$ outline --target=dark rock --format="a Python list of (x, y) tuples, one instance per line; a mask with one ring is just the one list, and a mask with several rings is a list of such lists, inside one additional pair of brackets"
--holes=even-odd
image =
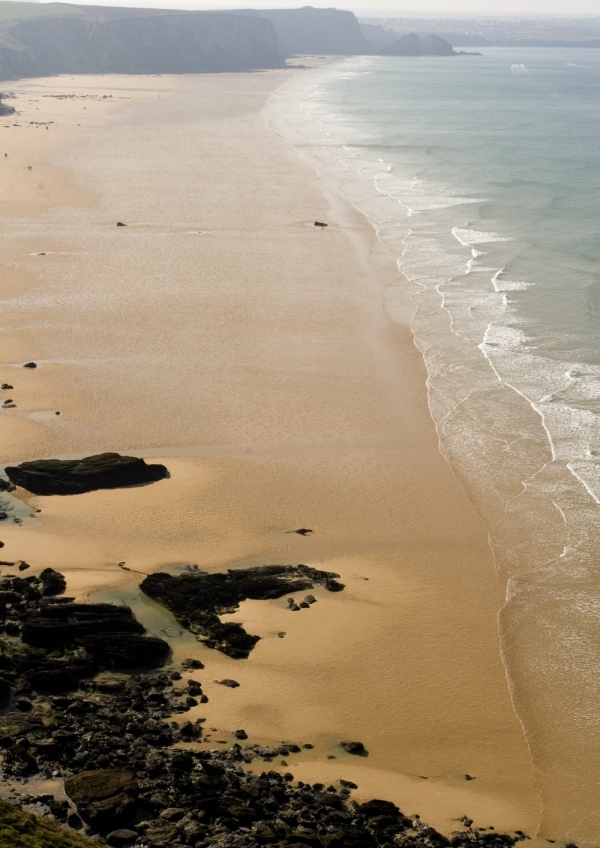
[[(313, 533), (314, 532), (310, 529), (306, 528), (301, 528), (294, 531), (294, 532), (300, 535), (305, 536)], [(315, 224), (315, 226), (319, 226), (319, 224)], [(324, 225), (320, 225), (323, 226), (327, 226), (326, 224)]]
[(217, 683), (221, 685), (225, 686), (229, 688), (236, 688), (240, 686), (240, 685), (237, 681), (230, 679), (224, 679), (220, 681), (214, 681)]
[(41, 594), (44, 596), (53, 596), (61, 594), (66, 590), (66, 581), (63, 575), (50, 568), (45, 568), (39, 576)]
[(319, 222), (320, 221), (315, 221), (314, 224), (315, 227), (327, 227), (328, 225), (327, 223)]
[(11, 686), (10, 682), (4, 678), (0, 678), (0, 709), (4, 709), (9, 705), (11, 697)]
[(3, 383), (0, 387), (0, 389), (5, 390), (12, 390), (14, 387), (12, 385), (5, 383)]
[(245, 730), (241, 729), (234, 731), (234, 735), (237, 739), (244, 740), (248, 739), (248, 735)]
[(160, 814), (160, 818), (167, 820), (165, 821), (175, 822), (181, 820), (185, 815), (185, 810), (178, 808), (171, 808), (164, 809)]
[(11, 482), (37, 495), (70, 495), (107, 488), (116, 488), (153, 482), (163, 479), (169, 475), (164, 465), (149, 465), (141, 458), (121, 456), (117, 453), (105, 453), (78, 460), (37, 460), (6, 468), (6, 473)]
[(37, 368), (37, 364), (35, 362), (31, 361), (26, 363), (23, 366), (24, 368), (33, 369)]
[(126, 224), (120, 221), (115, 225), (118, 227), (123, 227), (127, 226)]
[(367, 818), (370, 819), (381, 816), (397, 816), (400, 811), (396, 805), (391, 802), (377, 799), (373, 799), (373, 800), (360, 804), (358, 808), (360, 813)]
[(105, 633), (100, 635), (93, 635), (82, 638), (81, 643), (85, 648), (104, 668), (119, 669), (127, 669), (159, 666), (165, 661), (170, 653), (169, 645), (158, 637), (141, 635), (130, 633)]
[(188, 679), (188, 688), (189, 694), (193, 696), (198, 695), (198, 696), (202, 694), (202, 688), (200, 683), (192, 679)]
[(363, 743), (354, 741), (342, 741), (340, 744), (343, 749), (347, 752), (351, 754), (365, 756), (367, 752)]
[(121, 846), (128, 846), (135, 842), (138, 837), (138, 833), (135, 831), (127, 829), (119, 829), (109, 833), (106, 837), (106, 841), (109, 846), (116, 848), (121, 848)]
[(231, 570), (224, 574), (187, 573), (176, 577), (164, 572), (148, 575), (141, 584), (142, 590), (150, 597), (170, 610), (181, 624), (195, 634), (197, 639), (211, 648), (215, 648), (234, 658), (246, 658), (260, 637), (248, 634), (241, 625), (233, 622), (221, 623), (219, 616), (236, 610), (242, 601), (248, 599), (276, 599), (290, 593), (310, 589), (316, 584), (322, 584), (331, 591), (339, 591), (344, 587), (334, 579), (340, 575), (314, 569), (305, 565), (291, 566), (273, 566)]
[(197, 670), (195, 669), (201, 670), (205, 668), (204, 664), (200, 661), (196, 659), (188, 658), (182, 661), (181, 666), (186, 670)]
[(80, 681), (80, 677), (72, 672), (69, 668), (65, 667), (64, 669), (57, 668), (46, 670), (40, 670), (33, 672), (29, 675), (29, 680), (33, 689), (37, 692), (48, 694), (56, 694), (71, 691), (77, 689)]
[(73, 829), (78, 830), (83, 827), (83, 823), (80, 817), (77, 813), (71, 813), (67, 818), (66, 822), (69, 827)]
[(92, 829), (101, 833), (111, 832), (122, 825), (128, 824), (132, 817), (138, 789), (134, 771), (112, 769), (110, 770), (86, 771), (67, 778), (64, 785), (66, 793), (76, 806), (80, 816)]
[(91, 637), (101, 634), (113, 635), (117, 632), (134, 634), (143, 632), (144, 628), (137, 621), (128, 607), (109, 604), (86, 604), (62, 603), (47, 601), (40, 606), (38, 613), (29, 616), (23, 627), (23, 642), (34, 647), (47, 648), (59, 648), (80, 644), (83, 637)]
[(18, 566), (18, 571), (23, 571), (29, 569), (31, 566), (27, 562), (21, 561)]

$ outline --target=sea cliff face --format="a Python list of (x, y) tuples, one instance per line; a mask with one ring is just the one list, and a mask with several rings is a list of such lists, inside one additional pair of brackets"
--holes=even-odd
[(0, 30), (0, 79), (63, 73), (190, 73), (235, 71), (281, 67), (282, 59), (273, 23), (261, 18), (241, 15), (199, 14), (166, 14), (120, 16), (98, 19), (80, 16), (51, 16), (7, 23)]
[(364, 37), (359, 22), (352, 12), (333, 9), (316, 9), (308, 6), (299, 9), (281, 10), (260, 10), (254, 13), (263, 19), (268, 19), (274, 24), (281, 50), (286, 55), (319, 53), (341, 55), (370, 54), (375, 52), (372, 44)]

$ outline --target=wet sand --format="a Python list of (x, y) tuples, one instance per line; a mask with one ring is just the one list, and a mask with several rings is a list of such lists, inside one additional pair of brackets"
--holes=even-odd
[[(188, 715), (205, 715), (221, 736), (242, 726), (256, 743), (295, 740), (316, 746), (288, 763), (298, 778), (324, 781), (342, 776), (357, 782), (360, 795), (388, 798), (447, 833), (460, 815), (471, 815), (477, 825), (535, 832), (541, 808), (527, 745), (511, 704), (499, 647), (496, 617), (505, 593), (497, 579), (484, 527), (440, 452), (427, 405), (424, 367), (407, 326), (389, 323), (381, 299), (396, 271), (373, 247), (373, 233), (357, 212), (319, 190), (314, 173), (268, 129), (260, 112), (268, 95), (290, 72), (197, 77), (79, 77), (17, 82), (19, 117), (0, 122), (8, 158), (0, 162), (1, 195), (0, 254), (4, 280), (0, 378), (12, 385), (16, 409), (0, 410), (3, 463), (114, 450), (161, 458), (172, 477), (155, 485), (65, 498), (25, 498), (40, 514), (33, 520), (0, 526), (4, 560), (26, 559), (36, 570), (50, 565), (63, 571), (75, 596), (129, 600), (148, 627), (159, 633), (176, 625), (164, 611), (138, 596), (139, 574), (187, 562), (215, 571), (243, 564), (302, 562), (339, 573), (347, 589), (338, 596), (316, 589), (317, 605), (299, 613), (288, 612), (286, 601), (246, 602), (233, 617), (262, 638), (248, 661), (235, 661), (201, 646), (187, 634), (169, 635), (176, 660), (194, 654), (207, 664), (199, 678), (211, 700)], [(358, 759), (339, 750), (340, 739), (362, 740), (370, 756)], [(233, 691), (212, 682), (230, 676), (242, 684)], [(49, 131), (25, 122), (55, 120)], [(300, 526), (314, 529), (312, 537), (290, 533)], [(35, 371), (20, 368), (29, 359), (39, 363)], [(36, 190), (30, 178), (47, 175)], [(77, 93), (68, 100), (43, 95)]]

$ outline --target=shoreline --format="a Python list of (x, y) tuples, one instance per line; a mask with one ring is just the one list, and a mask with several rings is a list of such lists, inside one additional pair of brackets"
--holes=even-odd
[[(486, 610), (493, 611), (500, 587), (493, 588), (494, 581), (479, 575), (480, 564), (491, 556), (486, 552), (487, 540), (481, 540), (482, 531), (469, 506), (462, 504), (463, 495), (456, 482), (448, 482), (447, 471), (441, 470), (445, 460), (431, 454), (433, 424), (425, 411), (425, 370), (418, 351), (410, 349), (412, 337), (390, 325), (381, 308), (382, 283), (389, 273), (387, 263), (375, 272), (369, 264), (371, 233), (341, 199), (328, 212), (325, 204), (314, 213), (314, 219), (323, 220), (324, 212), (337, 227), (331, 226), (325, 236), (330, 242), (339, 237), (360, 244), (360, 261), (352, 263), (360, 281), (351, 292), (354, 307), (352, 315), (346, 314), (345, 323), (361, 346), (361, 355), (350, 361), (357, 369), (360, 379), (354, 383), (346, 370), (346, 357), (350, 352), (342, 340), (336, 342), (338, 350), (330, 350), (326, 329), (337, 316), (349, 293), (342, 287), (324, 306), (328, 312), (329, 324), (323, 321), (320, 337), (313, 333), (311, 342), (329, 362), (329, 370), (320, 377), (321, 403), (328, 395), (335, 397), (338, 383), (348, 382), (348, 394), (337, 403), (336, 414), (327, 416), (328, 431), (310, 431), (317, 408), (311, 408), (310, 393), (319, 386), (309, 375), (318, 363), (308, 358), (306, 371), (299, 375), (304, 403), (298, 403), (294, 397), (299, 391), (297, 386), (286, 393), (281, 388), (281, 375), (277, 369), (271, 373), (276, 390), (272, 399), (289, 405), (297, 415), (306, 417), (311, 439), (304, 444), (296, 438), (300, 430), (281, 431), (279, 443), (273, 438), (278, 431), (272, 426), (256, 444), (243, 438), (226, 439), (236, 431), (230, 425), (212, 430), (219, 433), (221, 444), (207, 447), (202, 430), (177, 448), (178, 457), (159, 446), (142, 448), (140, 454), (164, 457), (165, 464), (176, 469), (174, 481), (165, 481), (165, 493), (159, 495), (159, 489), (124, 491), (117, 494), (96, 493), (69, 504), (32, 498), (32, 503), (40, 502), (43, 511), (36, 528), (22, 526), (3, 533), (7, 545), (23, 548), (23, 558), (35, 560), (36, 568), (60, 561), (71, 584), (83, 593), (86, 583), (85, 568), (64, 568), (64, 558), (74, 564), (87, 556), (94, 581), (111, 573), (117, 582), (125, 577), (115, 564), (124, 559), (131, 568), (154, 568), (170, 561), (197, 562), (213, 570), (220, 564), (262, 564), (279, 560), (333, 563), (332, 570), (349, 574), (354, 603), (341, 619), (332, 612), (330, 622), (320, 621), (320, 626), (329, 625), (324, 639), (315, 634), (311, 625), (301, 627), (286, 662), (301, 670), (302, 683), (314, 692), (310, 682), (311, 670), (302, 659), (305, 655), (321, 656), (325, 645), (332, 645), (332, 640), (349, 639), (356, 656), (338, 655), (333, 662), (341, 664), (340, 675), (349, 675), (350, 688), (342, 681), (335, 681), (335, 695), (325, 703), (352, 704), (353, 692), (361, 692), (366, 679), (370, 696), (390, 705), (410, 690), (405, 684), (398, 687), (397, 673), (375, 657), (376, 674), (364, 672), (374, 665), (368, 634), (373, 645), (373, 609), (383, 615), (387, 626), (396, 618), (389, 602), (390, 585), (394, 587), (392, 596), (406, 616), (406, 598), (412, 598), (412, 604), (424, 603), (422, 612), (414, 618), (404, 636), (410, 644), (422, 627), (430, 627), (442, 611), (449, 616), (448, 625), (429, 643), (441, 664), (451, 664), (459, 679), (444, 675), (450, 693), (461, 702), (447, 729), (464, 742), (479, 719), (471, 715), (460, 690), (473, 676), (464, 667), (464, 663), (480, 662), (479, 652), (469, 645), (468, 631), (459, 626), (456, 636), (460, 645), (450, 657), (445, 650), (440, 651), (440, 639), (449, 638), (462, 618), (445, 609), (445, 593), (456, 591), (445, 577), (432, 595), (431, 586), (441, 577), (429, 568), (424, 584), (422, 570), (431, 555), (449, 569), (459, 560), (471, 557), (471, 563), (460, 579), (477, 583), (474, 588), (466, 584), (462, 591), (470, 597), (487, 597)], [(482, 816), (491, 814), (499, 821), (504, 816), (524, 824), (523, 829), (531, 832), (532, 815), (507, 804), (510, 782), (516, 777), (514, 768), (510, 768), (510, 778), (500, 782), (502, 800), (493, 801), (488, 789), (466, 795), (457, 778), (443, 771), (448, 759), (462, 760), (455, 742), (441, 755), (423, 743), (427, 736), (427, 721), (416, 721), (418, 710), (403, 706), (404, 717), (422, 737), (412, 751), (408, 740), (394, 749), (391, 760), (401, 757), (415, 776), (407, 780), (404, 770), (395, 774), (403, 792), (414, 791), (415, 804), (422, 793), (433, 796), (418, 808), (424, 819), (440, 826), (425, 810), (441, 809), (439, 821), (446, 821), (459, 803), (477, 808)], [(274, 716), (261, 706), (261, 691), (276, 700), (282, 685), (285, 695), (287, 718), (302, 689), (281, 675), (281, 651), (277, 656), (272, 652), (276, 641), (264, 639), (266, 651), (259, 668), (248, 666), (247, 675), (257, 678), (255, 683), (248, 682), (248, 689), (254, 687), (245, 706), (232, 709), (231, 703), (215, 703), (215, 711), (232, 720), (245, 710), (247, 715), (255, 715), (256, 737), (273, 721)], [(107, 446), (107, 429), (100, 427), (96, 435), (87, 436), (81, 424), (91, 429), (93, 423), (84, 403), (73, 402), (65, 378), (55, 374), (45, 393), (47, 398), (61, 396), (60, 406), (73, 409), (68, 416), (74, 423), (75, 443), (82, 451), (97, 452), (90, 445)], [(374, 393), (366, 389), (369, 379), (377, 379), (388, 394), (384, 415), (391, 416), (395, 427), (382, 424), (382, 418), (371, 415), (365, 426), (360, 423), (352, 408), (353, 394), (359, 388), (364, 404), (381, 404)], [(409, 670), (420, 697), (430, 696), (432, 717), (443, 717), (446, 697), (432, 696), (431, 688), (399, 635), (391, 640)], [(296, 258), (304, 262), (312, 253), (322, 264), (319, 276), (330, 274), (335, 262), (343, 265), (339, 286), (352, 265), (343, 259), (344, 248), (329, 247), (321, 254), (321, 248), (311, 246)], [(310, 717), (305, 709), (316, 710), (312, 694), (304, 702), (296, 721), (297, 730), (313, 725), (315, 733), (325, 738), (331, 721), (324, 715)], [(273, 631), (287, 611), (269, 608), (264, 615), (246, 608), (239, 614), (255, 622), (255, 633), (261, 628)], [(365, 776), (373, 776), (372, 786), (390, 785), (390, 772), (383, 769), (387, 754), (379, 750), (379, 766), (359, 769)], [(61, 447), (68, 444), (68, 435), (46, 435), (40, 444), (49, 456), (65, 455)], [(436, 786), (429, 793), (418, 787), (419, 758), (433, 768)], [(498, 693), (498, 669), (496, 664), (491, 675), (487, 666), (494, 651), (485, 652), (483, 685)], [(440, 488), (440, 479), (444, 494), (433, 501), (433, 509), (446, 515), (440, 525), (424, 514), (427, 498)], [(31, 381), (31, 397), (44, 393), (42, 372), (52, 377), (59, 363), (40, 370)], [(313, 539), (293, 540), (287, 535), (300, 519), (300, 525), (316, 526)], [(190, 504), (198, 504), (199, 490), (208, 501), (212, 515), (206, 519), (190, 512)], [(281, 314), (289, 313), (287, 328), (294, 333), (298, 313), (289, 310), (285, 291), (279, 290)], [(117, 448), (127, 453), (131, 436), (117, 415)], [(282, 238), (304, 239), (308, 215), (304, 215)], [(356, 724), (372, 711), (365, 705), (366, 711), (354, 708), (345, 710), (343, 721)], [(507, 712), (504, 718), (512, 755), (520, 748)], [(109, 400), (112, 387), (118, 392), (118, 385), (109, 381), (113, 374), (96, 388), (104, 402)], [(266, 499), (273, 498), (277, 505), (277, 510), (268, 503), (254, 503), (257, 489), (267, 484)], [(416, 421), (407, 422), (406, 392), (413, 398), (421, 397), (412, 413)], [(380, 584), (365, 595), (364, 569), (375, 569), (368, 575)], [(514, 799), (532, 790), (531, 784), (521, 776), (521, 783), (512, 793)], [(282, 179), (286, 168), (292, 168), (292, 157), (283, 155), (278, 164), (278, 174)], [(381, 749), (389, 729), (381, 726), (377, 731), (374, 749)], [(317, 670), (317, 677), (331, 686), (331, 673), (334, 666)], [(252, 420), (250, 416), (237, 431), (237, 435), (246, 437), (251, 433)], [(256, 361), (259, 368), (271, 363), (276, 353), (275, 349)], [(284, 214), (290, 215), (292, 208), (287, 199), (278, 194), (278, 202)], [(349, 617), (359, 625), (357, 633), (351, 634), (342, 622)], [(461, 505), (451, 518), (446, 503), (456, 497)], [(78, 393), (84, 400), (89, 389), (77, 374)], [(400, 519), (410, 528), (410, 532), (389, 531)], [(160, 530), (160, 539), (148, 537), (148, 521)], [(441, 533), (440, 543), (424, 548), (425, 540)], [(301, 202), (307, 210), (315, 208), (315, 194)], [(31, 444), (38, 441), (35, 423), (28, 427)], [(402, 578), (398, 580), (397, 550), (402, 550)], [(403, 517), (399, 519), (395, 501), (401, 492)], [(483, 741), (481, 735), (469, 749), (468, 760)], [(381, 681), (391, 673), (396, 686), (381, 686)], [(271, 141), (269, 151), (280, 156), (284, 149)], [(164, 444), (163, 434), (169, 427), (157, 429), (157, 444)], [(341, 425), (348, 438), (340, 441), (335, 430)], [(216, 98), (210, 87), (212, 80), (197, 83), (209, 89), (209, 98)], [(466, 532), (471, 552), (459, 538), (461, 530)], [(403, 368), (403, 385), (396, 387), (397, 371)], [(204, 455), (192, 457), (194, 440)], [(61, 339), (57, 336), (49, 345), (58, 351)], [(174, 120), (173, 110), (166, 110), (167, 123)], [(484, 627), (485, 639), (491, 640), (489, 623)], [(303, 309), (310, 309), (310, 300), (302, 296)], [(427, 426), (425, 445), (421, 439), (420, 429)], [(395, 424), (405, 428), (401, 436), (396, 435)], [(198, 554), (198, 538), (203, 538), (201, 558)], [(262, 330), (273, 332), (276, 326), (268, 323)], [(443, 666), (430, 664), (425, 674)], [(369, 318), (360, 324), (357, 316), (367, 314)], [(448, 545), (453, 554), (442, 553), (443, 545)], [(231, 270), (243, 273), (243, 262)], [(211, 662), (220, 669), (228, 667), (226, 663)], [(258, 131), (254, 123), (252, 139), (256, 142)], [(374, 630), (381, 639), (384, 633), (380, 626)], [(301, 283), (310, 285), (310, 277), (304, 275)], [(259, 389), (268, 395), (267, 385), (263, 382)], [(277, 650), (290, 643), (284, 640), (277, 644)], [(370, 524), (365, 530), (360, 529), (361, 520)], [(307, 766), (307, 773), (324, 765)], [(415, 556), (416, 567), (405, 561)], [(447, 524), (458, 520), (456, 531)], [(222, 508), (225, 503), (233, 504), (229, 511)], [(384, 481), (374, 488), (371, 480)], [(165, 527), (165, 513), (172, 527)], [(277, 268), (269, 268), (269, 274), (277, 274)], [(471, 766), (465, 766), (463, 774), (473, 770)], [(312, 503), (317, 492), (320, 503)], [(439, 736), (434, 743), (445, 745)], [(416, 514), (410, 500), (417, 502)], [(139, 512), (144, 512), (144, 522), (139, 519)], [(460, 658), (461, 649), (465, 649), (466, 657)], [(119, 128), (121, 118), (112, 123)], [(409, 455), (417, 451), (417, 461)], [(340, 497), (345, 488), (350, 495)], [(295, 191), (301, 186), (299, 181), (294, 184)], [(403, 436), (409, 446), (400, 444)], [(138, 414), (145, 408), (138, 403)], [(14, 441), (18, 444), (19, 434), (15, 433)], [(225, 88), (217, 97), (228, 94)], [(71, 240), (81, 239), (76, 232)], [(151, 132), (144, 123), (144, 133)], [(268, 254), (262, 252), (263, 264)], [(371, 498), (376, 505), (374, 516)], [(380, 559), (387, 563), (382, 570)], [(446, 799), (454, 793), (456, 800)], [(317, 320), (316, 309), (311, 320)], [(227, 449), (227, 444), (240, 446)], [(226, 372), (230, 380), (234, 372)], [(468, 728), (460, 728), (466, 720)], [(318, 288), (310, 289), (316, 296)], [(258, 310), (252, 316), (258, 320)]]

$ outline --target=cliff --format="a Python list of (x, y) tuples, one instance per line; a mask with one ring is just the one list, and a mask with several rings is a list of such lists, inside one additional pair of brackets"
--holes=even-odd
[(328, 54), (341, 55), (370, 54), (375, 52), (372, 44), (364, 37), (357, 19), (352, 12), (333, 9), (316, 9), (308, 6), (299, 9), (244, 11), (243, 14), (254, 14), (273, 23), (282, 52), (287, 56), (301, 54)]
[(282, 60), (274, 25), (267, 19), (244, 15), (224, 15), (217, 13), (151, 13), (143, 14), (121, 9), (119, 14), (111, 15), (107, 9), (97, 16), (92, 7), (88, 14), (49, 16), (8, 22), (0, 26), (0, 79), (66, 73), (188, 73), (238, 71), (281, 66)]

